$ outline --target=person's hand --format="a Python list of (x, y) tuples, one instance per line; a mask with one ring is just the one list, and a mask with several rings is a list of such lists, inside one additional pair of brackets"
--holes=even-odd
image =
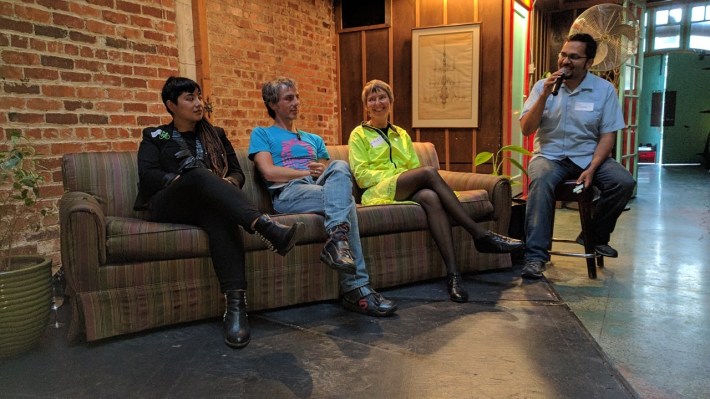
[(594, 172), (588, 169), (583, 171), (580, 175), (577, 180), (577, 184), (584, 184), (584, 188), (587, 188), (591, 186), (593, 180)]
[(321, 176), (325, 169), (325, 165), (322, 163), (316, 162), (312, 162), (307, 165), (309, 169), (310, 175), (311, 176), (315, 178), (317, 178)]
[(552, 73), (545, 79), (543, 86), (543, 90), (545, 97), (550, 95), (552, 93), (553, 87), (558, 78), (569, 75), (569, 70), (564, 67), (559, 70)]

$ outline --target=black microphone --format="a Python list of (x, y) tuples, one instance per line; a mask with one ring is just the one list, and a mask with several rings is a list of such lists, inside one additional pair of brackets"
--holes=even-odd
[(562, 68), (562, 73), (554, 82), (551, 94), (554, 96), (557, 96), (561, 87), (563, 80), (569, 77), (569, 69), (567, 68)]

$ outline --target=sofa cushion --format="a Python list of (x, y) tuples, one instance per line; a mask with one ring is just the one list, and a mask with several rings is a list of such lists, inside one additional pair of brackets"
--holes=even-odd
[[(428, 223), (423, 208), (417, 204), (389, 204), (391, 205), (358, 206), (358, 215), (360, 235), (364, 237), (428, 229)], [(487, 192), (483, 190), (472, 190), (460, 193), (460, 199), (467, 214), (477, 221), (489, 220), (494, 208), (488, 198)], [(452, 226), (457, 224), (452, 221)]]
[(151, 222), (139, 219), (118, 217), (107, 217), (106, 223), (107, 235), (107, 263), (116, 263), (139, 260), (144, 261), (155, 260), (188, 258), (209, 256), (209, 250), (207, 236), (204, 230), (194, 226), (181, 224)]
[[(107, 264), (135, 261), (145, 261), (192, 258), (209, 256), (209, 244), (208, 237), (205, 231), (198, 227), (184, 224), (162, 223), (152, 222), (139, 219), (119, 217), (107, 217), (106, 228)], [(315, 214), (285, 214), (272, 216), (274, 220), (290, 225), (298, 221), (305, 223), (305, 228), (299, 238), (298, 243), (302, 244), (326, 241), (326, 236), (322, 216)], [(245, 250), (250, 251), (263, 250), (267, 248), (265, 243), (255, 235), (242, 232)]]

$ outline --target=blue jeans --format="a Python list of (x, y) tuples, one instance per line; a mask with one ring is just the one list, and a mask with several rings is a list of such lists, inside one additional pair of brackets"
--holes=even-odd
[[(563, 181), (577, 178), (583, 170), (567, 158), (559, 161), (549, 160), (541, 156), (537, 156), (530, 163), (528, 167), (528, 173), (530, 180), (527, 202), (525, 226), (526, 237), (525, 260), (549, 261), (550, 257), (548, 249), (551, 243), (552, 227), (552, 219), (555, 204), (554, 193), (555, 187)], [(595, 207), (591, 229), (595, 244), (607, 244), (614, 229), (617, 221), (631, 197), (636, 183), (630, 173), (622, 166), (612, 158), (608, 158), (595, 172), (592, 184), (600, 190), (600, 197)]]
[(276, 197), (273, 202), (274, 209), (280, 213), (317, 213), (325, 216), (325, 225), (326, 231), (340, 224), (345, 223), (349, 224), (350, 230), (348, 238), (350, 246), (356, 265), (356, 273), (352, 275), (340, 272), (340, 286), (342, 292), (347, 292), (369, 284), (369, 277), (364, 260), (360, 239), (355, 203), (352, 193), (352, 179), (349, 166), (346, 162), (339, 160), (331, 161), (321, 176), (316, 180), (309, 176), (304, 178), (291, 180)]

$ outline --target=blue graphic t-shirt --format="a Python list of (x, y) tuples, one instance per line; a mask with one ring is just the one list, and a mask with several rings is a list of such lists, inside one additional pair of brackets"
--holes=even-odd
[[(297, 134), (283, 129), (276, 126), (258, 127), (254, 128), (251, 134), (249, 146), (249, 158), (253, 161), (255, 154), (259, 152), (270, 152), (275, 166), (279, 166), (286, 167), (298, 170), (308, 170), (308, 164), (319, 159), (330, 159), (324, 142), (320, 136), (299, 130)], [(267, 186), (272, 189), (285, 184), (279, 183), (267, 182)]]

